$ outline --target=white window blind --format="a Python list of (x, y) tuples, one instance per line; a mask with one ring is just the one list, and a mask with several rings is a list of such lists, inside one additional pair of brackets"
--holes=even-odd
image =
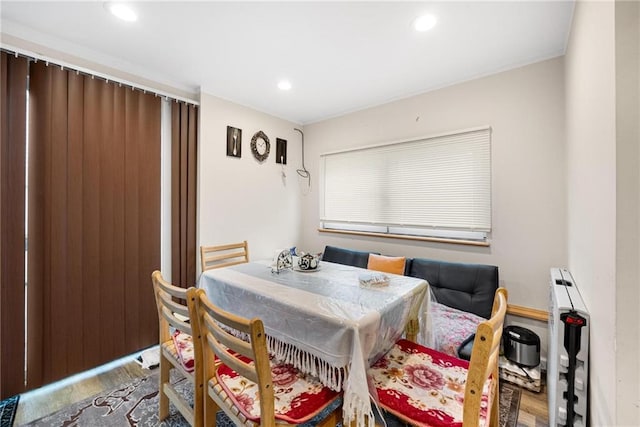
[(490, 128), (481, 128), (414, 140), (321, 155), (321, 192), (320, 211), (321, 227), (400, 234), (425, 235), (443, 235), (447, 237), (470, 239), (484, 239), (491, 228), (491, 165)]

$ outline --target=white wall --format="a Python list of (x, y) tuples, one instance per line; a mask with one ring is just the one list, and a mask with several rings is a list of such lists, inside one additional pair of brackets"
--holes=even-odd
[(615, 12), (616, 90), (616, 145), (617, 149), (616, 162), (616, 237), (617, 241), (616, 256), (616, 347), (616, 421), (618, 425), (640, 425), (640, 341), (637, 334), (640, 329), (640, 262), (640, 175), (639, 171), (640, 139), (640, 7), (638, 2), (616, 1)]
[[(542, 62), (310, 125), (305, 126), (307, 141), (307, 164), (317, 185), (320, 153), (344, 148), (412, 138), (484, 125), (492, 126), (492, 214), (493, 228), (490, 248), (481, 248), (459, 245), (378, 238), (350, 237), (318, 232), (319, 210), (317, 186), (303, 201), (302, 245), (311, 250), (322, 250), (326, 244), (365, 250), (374, 250), (389, 254), (499, 265), (500, 282), (509, 290), (510, 303), (547, 310), (549, 268), (566, 265), (566, 205), (565, 180), (563, 59), (558, 58)], [(546, 330), (542, 324), (541, 338), (546, 341)]]
[[(636, 379), (638, 398), (635, 404), (636, 412), (636, 419), (640, 421), (640, 370), (639, 368), (637, 379)], [(640, 106), (639, 104), (637, 113), (636, 124), (640, 127)], [(640, 6), (637, 11), (637, 16), (636, 27), (640, 27)], [(640, 327), (638, 327), (636, 331), (637, 333), (636, 339), (639, 344), (640, 342)], [(638, 46), (640, 46), (640, 29), (636, 28), (637, 30), (637, 36)], [(637, 307), (640, 307), (640, 290), (637, 295)], [(640, 248), (636, 265), (640, 265)], [(639, 56), (638, 61), (639, 75), (640, 73), (640, 58)], [(640, 84), (638, 90), (638, 98), (640, 101)], [(638, 237), (638, 244), (640, 247), (640, 234)], [(640, 151), (639, 153), (638, 164), (640, 164)], [(640, 357), (638, 357), (636, 362), (640, 363)], [(640, 316), (640, 310), (638, 310), (638, 316)], [(636, 130), (640, 133), (640, 129)], [(639, 322), (636, 324), (640, 324), (640, 320)]]
[(567, 148), (568, 196), (570, 209), (568, 213), (569, 267), (580, 288), (591, 317), (590, 350), (590, 416), (592, 425), (611, 426), (616, 424), (615, 401), (616, 386), (615, 382), (616, 308), (615, 264), (616, 206), (615, 87), (614, 9), (612, 2), (576, 3), (573, 26), (566, 57)]
[[(247, 240), (249, 244), (250, 260), (273, 257), (274, 250), (298, 243), (300, 228), (300, 193), (299, 182), (295, 171), (301, 152), (300, 134), (292, 129), (298, 125), (281, 119), (202, 93), (200, 108), (200, 134), (198, 160), (198, 245), (213, 245)], [(271, 149), (269, 157), (261, 164), (251, 155), (250, 144), (252, 136), (261, 129), (270, 139)], [(226, 129), (228, 125), (242, 129), (242, 158), (226, 157)], [(286, 178), (282, 178), (282, 166), (275, 163), (276, 137), (288, 140), (288, 164), (284, 167)]]
[(640, 8), (636, 2), (578, 2), (574, 14), (574, 20), (566, 57), (567, 150), (569, 217), (568, 250), (569, 266), (581, 289), (591, 314), (590, 379), (591, 425), (608, 426), (635, 426), (640, 424), (640, 341), (638, 333), (640, 322), (640, 262), (640, 147), (640, 78)]

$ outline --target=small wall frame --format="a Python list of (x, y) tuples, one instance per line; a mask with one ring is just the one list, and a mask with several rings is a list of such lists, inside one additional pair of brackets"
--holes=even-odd
[(242, 145), (241, 143), (242, 139), (242, 130), (231, 126), (227, 126), (227, 141), (226, 148), (227, 146), (226, 154), (227, 156), (240, 158)]
[(286, 165), (287, 163), (287, 141), (283, 139), (279, 138), (276, 138), (276, 163)]

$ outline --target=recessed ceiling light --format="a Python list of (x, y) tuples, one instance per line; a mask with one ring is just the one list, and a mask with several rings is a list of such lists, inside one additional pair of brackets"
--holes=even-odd
[(431, 29), (436, 25), (437, 21), (436, 17), (430, 14), (426, 14), (417, 18), (414, 22), (414, 27), (416, 31), (423, 32), (427, 31)]
[(108, 10), (114, 15), (119, 18), (125, 21), (129, 22), (133, 22), (137, 20), (137, 16), (135, 12), (128, 5), (121, 3), (107, 3), (106, 5)]
[(282, 80), (277, 85), (279, 89), (286, 91), (290, 90), (292, 86), (290, 82), (286, 80)]

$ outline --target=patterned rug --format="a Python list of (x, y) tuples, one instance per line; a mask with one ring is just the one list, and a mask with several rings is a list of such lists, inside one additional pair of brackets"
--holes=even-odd
[(12, 427), (18, 405), (20, 395), (15, 395), (4, 400), (0, 401), (0, 427)]
[[(59, 411), (28, 424), (26, 426), (92, 427), (127, 426), (150, 427), (154, 426), (167, 427), (185, 427), (189, 425), (171, 404), (170, 417), (162, 422), (158, 422), (158, 378), (159, 372), (155, 371), (149, 376), (137, 379), (114, 390), (99, 394), (93, 397), (69, 406)], [(500, 427), (516, 427), (517, 421), (521, 390), (517, 387), (501, 381), (500, 386)], [(177, 390), (192, 398), (192, 392), (189, 382), (182, 378), (172, 376), (172, 380)], [(233, 423), (220, 411), (217, 416), (217, 427), (233, 427)], [(388, 427), (397, 427), (405, 425), (388, 413), (385, 419)], [(11, 422), (5, 424), (3, 407), (2, 427), (11, 426)], [(14, 403), (17, 407), (17, 398)]]
[(501, 381), (500, 381), (499, 386), (500, 390), (499, 394), (500, 398), (499, 405), (500, 418), (499, 421), (500, 427), (516, 427), (517, 423), (519, 409), (522, 390), (517, 386)]
[[(158, 394), (159, 370), (156, 370), (147, 377), (139, 378), (114, 390), (108, 391), (69, 406), (57, 412), (27, 424), (27, 426), (92, 427), (127, 426), (150, 427), (154, 426), (167, 427), (189, 427), (187, 421), (170, 404), (170, 416), (165, 420), (159, 423), (158, 416), (159, 398)], [(193, 398), (192, 386), (186, 379), (180, 377), (172, 371), (171, 380), (177, 390), (182, 393), (189, 399)], [(218, 413), (217, 420), (217, 425), (223, 427), (231, 427), (235, 425), (222, 413)]]

